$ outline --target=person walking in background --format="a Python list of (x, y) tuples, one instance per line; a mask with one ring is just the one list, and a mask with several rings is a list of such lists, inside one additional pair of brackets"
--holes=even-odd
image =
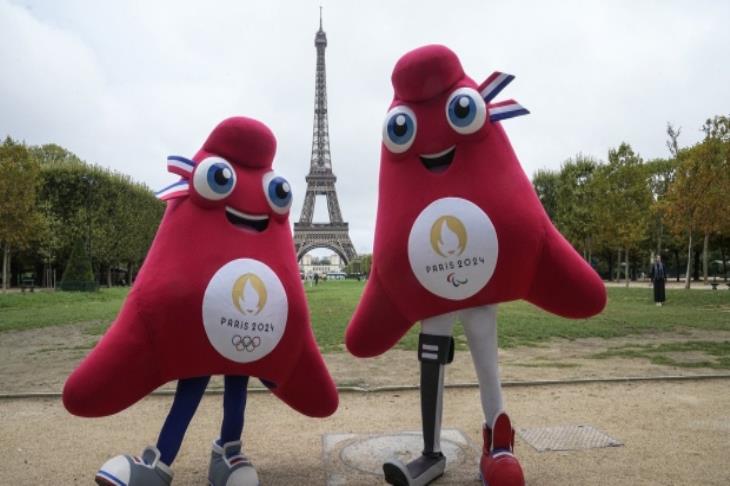
[(666, 299), (665, 292), (665, 285), (666, 273), (665, 268), (661, 260), (661, 256), (657, 254), (656, 260), (652, 265), (650, 274), (653, 285), (654, 295), (654, 300), (657, 306), (662, 306)]

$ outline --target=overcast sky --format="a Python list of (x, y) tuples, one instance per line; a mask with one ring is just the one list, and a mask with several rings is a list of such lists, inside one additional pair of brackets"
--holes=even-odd
[[(518, 76), (498, 99), (515, 98), (531, 111), (530, 115), (506, 121), (504, 126), (529, 177), (539, 168), (558, 169), (564, 160), (580, 152), (605, 160), (608, 149), (626, 140), (646, 159), (666, 156), (665, 128), (668, 121), (682, 127), (681, 143), (688, 146), (701, 138), (700, 127), (707, 117), (730, 112), (730, 1), (536, 1), (532, 2), (356, 1), (128, 1), (0, 1), (0, 136), (8, 135), (31, 144), (58, 143), (87, 161), (127, 174), (156, 190), (176, 179), (164, 169), (167, 154), (192, 156), (218, 121), (233, 115), (247, 115), (270, 125), (278, 140), (275, 168), (291, 182), (296, 195), (290, 219), (298, 220), (304, 196), (311, 148), (316, 53), (313, 42), (318, 25), (319, 5), (324, 5), (324, 26), (329, 44), (326, 53), (331, 151), (341, 209), (358, 252), (372, 251), (382, 119), (392, 96), (390, 74), (397, 59), (410, 49), (429, 43), (444, 43), (459, 55), (466, 72), (479, 83), (496, 69)], [(316, 207), (315, 220), (326, 213), (322, 203)]]

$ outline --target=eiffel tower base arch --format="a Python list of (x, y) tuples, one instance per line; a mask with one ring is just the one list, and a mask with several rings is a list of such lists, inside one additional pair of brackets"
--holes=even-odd
[(317, 248), (326, 248), (331, 250), (340, 256), (344, 266), (357, 258), (357, 254), (351, 241), (349, 236), (348, 223), (335, 224), (321, 223), (294, 223), (294, 241), (297, 260), (300, 261), (303, 256), (310, 251)]

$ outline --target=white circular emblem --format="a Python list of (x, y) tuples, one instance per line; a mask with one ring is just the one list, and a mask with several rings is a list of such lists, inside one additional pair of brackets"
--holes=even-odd
[(416, 219), (409, 236), (408, 245), (408, 255), (411, 268), (419, 282), (428, 290), (438, 296), (452, 300), (461, 300), (471, 297), (482, 289), (490, 279), (495, 269), (498, 255), (498, 243), (495, 228), (486, 213), (474, 203), (460, 198), (450, 197), (437, 200), (426, 207)]
[(283, 285), (271, 268), (258, 260), (244, 258), (231, 261), (219, 269), (212, 278), (205, 291), (202, 309), (204, 326), (209, 341), (220, 354), (233, 361), (243, 363), (255, 361), (267, 355), (276, 347), (284, 333), (288, 314), (288, 301)]

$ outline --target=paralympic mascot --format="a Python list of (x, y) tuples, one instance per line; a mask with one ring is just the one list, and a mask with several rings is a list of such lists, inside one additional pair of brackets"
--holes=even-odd
[(421, 373), (421, 405), (424, 448), (422, 455), (407, 465), (395, 459), (383, 465), (386, 481), (398, 485), (425, 485), (443, 474), (446, 461), (439, 446), (445, 366), (452, 361), (454, 352), (453, 327), (456, 320), (462, 322), (478, 377), (485, 420), (483, 428), (484, 445), (480, 465), (482, 481), (489, 486), (523, 485), (523, 469), (513, 454), (514, 430), (503, 406), (497, 359), (496, 304), (522, 298), (552, 313), (571, 318), (585, 318), (601, 312), (607, 299), (602, 281), (552, 225), (522, 168), (499, 121), (529, 112), (512, 100), (494, 103), (493, 99), (514, 77), (497, 71), (479, 85), (466, 76), (456, 55), (444, 46), (430, 45), (408, 52), (397, 63), (391, 76), (395, 94), (383, 126), (378, 205), (372, 270), (361, 300), (346, 332), (346, 345), (351, 353), (362, 358), (378, 355), (390, 349), (418, 321), (422, 322), (418, 348)]
[(258, 484), (257, 472), (242, 450), (241, 440), (249, 376), (258, 377), (274, 394), (297, 411), (316, 418), (331, 415), (339, 405), (336, 389), (317, 347), (311, 328), (288, 219), (292, 196), (288, 182), (271, 170), (276, 144), (272, 131), (256, 120), (236, 116), (220, 122), (194, 157), (168, 156), (167, 168), (182, 179), (157, 194), (168, 203), (166, 211), (144, 264), (114, 324), (65, 383), (63, 403), (72, 414), (87, 417), (107, 416), (125, 409), (168, 381), (178, 380), (174, 401), (155, 446), (146, 447), (140, 457), (121, 455), (108, 460), (96, 474), (97, 485), (159, 486), (171, 484), (173, 474), (170, 468), (211, 375), (224, 375), (223, 418), (219, 437), (213, 443), (208, 479), (213, 486), (250, 486)]

